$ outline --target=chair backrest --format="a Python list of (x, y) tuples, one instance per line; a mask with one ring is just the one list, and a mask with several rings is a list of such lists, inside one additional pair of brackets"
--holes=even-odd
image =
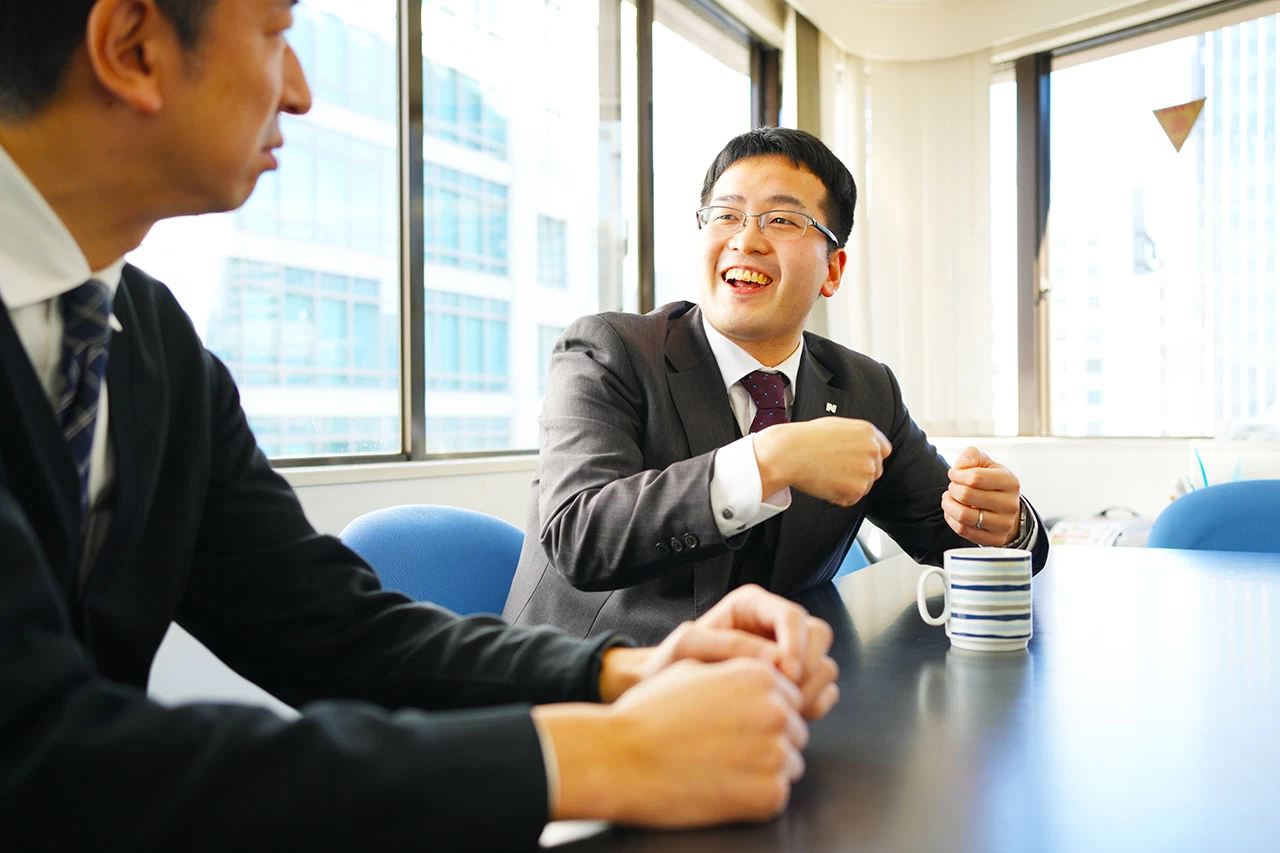
[(852, 543), (833, 579), (838, 579), (859, 569), (866, 567), (871, 563), (861, 542), (856, 537)]
[(1146, 542), (1148, 547), (1177, 548), (1183, 549), (1280, 553), (1280, 480), (1247, 480), (1211, 486), (1181, 496), (1162, 511), (1152, 526)]
[(524, 538), (522, 531), (507, 522), (478, 511), (438, 505), (406, 505), (374, 511), (353, 520), (340, 535), (344, 543), (373, 566), (384, 588), (398, 591), (418, 601), (430, 601), (459, 614), (501, 613), (515, 572)]

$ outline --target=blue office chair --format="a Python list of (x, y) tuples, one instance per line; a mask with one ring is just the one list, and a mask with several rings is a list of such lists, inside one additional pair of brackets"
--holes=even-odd
[(1148, 547), (1206, 550), (1280, 553), (1280, 480), (1246, 480), (1215, 485), (1183, 495), (1163, 510), (1152, 526), (1146, 542)]
[(870, 561), (864, 548), (859, 540), (855, 538), (851, 545), (833, 579), (836, 580), (859, 569), (867, 567)]
[(478, 511), (439, 505), (406, 505), (374, 511), (353, 520), (340, 534), (342, 541), (374, 567), (384, 588), (398, 591), (418, 601), (430, 601), (459, 614), (501, 613), (516, 569), (524, 538), (522, 531), (507, 522)]

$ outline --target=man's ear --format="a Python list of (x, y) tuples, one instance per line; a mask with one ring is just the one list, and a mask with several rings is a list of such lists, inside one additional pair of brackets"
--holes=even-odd
[(842, 277), (847, 261), (847, 251), (843, 248), (839, 248), (830, 255), (828, 265), (828, 276), (821, 289), (821, 294), (829, 298), (835, 295), (841, 284)]
[(181, 72), (184, 50), (171, 22), (156, 6), (154, 0), (98, 0), (91, 11), (87, 25), (85, 46), (90, 66), (98, 84), (108, 95), (140, 113), (153, 116), (163, 107), (164, 75)]

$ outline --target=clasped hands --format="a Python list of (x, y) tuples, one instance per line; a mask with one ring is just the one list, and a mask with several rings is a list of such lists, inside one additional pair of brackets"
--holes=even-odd
[(606, 706), (544, 705), (533, 708), (533, 719), (554, 747), (559, 784), (551, 795), (553, 819), (591, 818), (651, 827), (680, 828), (773, 817), (787, 805), (792, 784), (804, 774), (802, 751), (808, 742), (807, 720), (822, 718), (838, 700), (837, 667), (828, 654), (833, 638), (832, 628), (797, 605), (751, 584), (733, 591), (697, 621), (683, 624), (656, 648), (608, 650), (602, 659), (600, 692)]

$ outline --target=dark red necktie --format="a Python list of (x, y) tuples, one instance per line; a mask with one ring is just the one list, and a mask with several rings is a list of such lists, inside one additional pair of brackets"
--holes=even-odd
[(786, 407), (785, 390), (788, 380), (784, 374), (771, 372), (753, 371), (740, 380), (758, 407), (749, 432), (754, 433), (776, 424), (784, 424), (788, 422)]

